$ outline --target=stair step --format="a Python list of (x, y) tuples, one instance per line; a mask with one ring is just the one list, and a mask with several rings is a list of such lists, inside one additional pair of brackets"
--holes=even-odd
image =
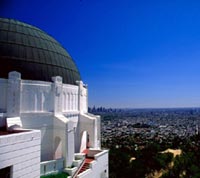
[(84, 163), (84, 164), (81, 169), (80, 169), (78, 174), (79, 174), (87, 170), (88, 168), (89, 170), (89, 163)]

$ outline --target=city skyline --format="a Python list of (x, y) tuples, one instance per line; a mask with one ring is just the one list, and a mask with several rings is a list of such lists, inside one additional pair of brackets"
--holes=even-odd
[(89, 106), (101, 106), (119, 108), (155, 108), (178, 107), (200, 107), (200, 84), (199, 80), (200, 72), (200, 62), (199, 58), (200, 54), (200, 14), (199, 10), (200, 6), (200, 2), (196, 1), (161, 1), (115, 1), (111, 0), (108, 2), (104, 0), (100, 1), (81, 0), (69, 1), (71, 0), (57, 2), (53, 1), (27, 1), (23, 0), (19, 1), (10, 1), (1, 4), (0, 15), (2, 17), (12, 18), (29, 23), (40, 28), (57, 39), (70, 54), (75, 61), (80, 72), (84, 82), (89, 85)]

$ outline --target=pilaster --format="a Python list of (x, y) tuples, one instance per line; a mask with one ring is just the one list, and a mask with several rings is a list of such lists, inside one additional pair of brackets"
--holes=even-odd
[(18, 72), (14, 71), (9, 73), (8, 82), (8, 87), (7, 92), (8, 90), (7, 101), (7, 117), (15, 117), (20, 116), (21, 96), (21, 74)]
[(52, 77), (53, 83), (54, 81), (53, 86), (53, 90), (54, 106), (54, 112), (55, 116), (57, 114), (61, 114), (62, 112), (62, 86), (63, 88), (62, 84), (63, 85), (62, 81), (62, 77), (58, 76), (54, 77)]

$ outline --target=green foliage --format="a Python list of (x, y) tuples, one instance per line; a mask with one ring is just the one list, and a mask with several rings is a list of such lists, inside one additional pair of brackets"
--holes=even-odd
[(173, 178), (177, 177), (190, 178), (200, 178), (200, 167), (199, 158), (200, 160), (199, 154), (197, 154), (193, 152), (185, 152), (181, 155), (176, 157), (174, 161), (174, 166), (166, 173), (161, 177), (164, 178)]
[(157, 154), (154, 158), (155, 166), (155, 170), (159, 170), (158, 171), (163, 168), (164, 168), (164, 169), (168, 167), (169, 163), (171, 162), (173, 158), (173, 154), (171, 153), (161, 153)]
[(53, 174), (39, 177), (42, 178), (66, 178), (69, 176), (65, 173), (59, 173), (57, 174)]
[(109, 155), (109, 164), (110, 174), (110, 178), (121, 177), (123, 177), (125, 172), (129, 167), (129, 163), (130, 157), (125, 151), (122, 150), (124, 149), (118, 149), (114, 148), (110, 150)]
[[(157, 170), (158, 171), (162, 169), (167, 169), (168, 171), (162, 175), (162, 178), (200, 178), (200, 135), (190, 137), (184, 140), (176, 137), (173, 141), (172, 139), (172, 144), (168, 144), (167, 141), (161, 144), (154, 142), (147, 143), (147, 144), (135, 151), (135, 140), (136, 136), (120, 137), (113, 138), (112, 144), (108, 144), (110, 149), (109, 157), (110, 178), (133, 178), (131, 177), (138, 178), (142, 178), (151, 173)], [(170, 147), (173, 148), (181, 148), (183, 152), (180, 156), (173, 157), (172, 153), (168, 153), (162, 154), (161, 151), (162, 151)], [(173, 167), (169, 167), (169, 163), (173, 160), (175, 165)], [(130, 162), (130, 157), (134, 157), (137, 159)]]
[[(155, 170), (159, 170), (168, 166), (168, 164), (172, 161), (173, 155), (170, 153), (166, 153), (164, 154), (160, 153), (160, 148), (159, 144), (155, 143), (148, 143), (144, 149), (135, 151), (134, 149), (134, 145), (135, 145), (133, 140), (132, 137), (126, 139), (126, 141), (129, 140), (129, 145), (124, 146), (120, 145), (119, 149), (113, 146), (110, 148), (109, 157), (110, 155), (109, 160), (110, 178), (133, 178), (131, 177), (138, 178), (145, 177), (145, 175), (150, 173)], [(132, 157), (136, 157), (136, 160), (130, 161), (131, 156)], [(119, 140), (123, 141), (121, 139), (117, 139), (117, 144), (120, 144)]]

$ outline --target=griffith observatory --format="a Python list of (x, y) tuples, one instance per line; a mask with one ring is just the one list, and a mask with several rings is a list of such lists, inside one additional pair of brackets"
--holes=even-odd
[(72, 58), (64, 48), (52, 37), (45, 32), (34, 26), (12, 19), (0, 18), (0, 59), (1, 63), (0, 68), (0, 177), (25, 178), (38, 178), (43, 175), (55, 174), (61, 172), (65, 173), (72, 178), (108, 178), (108, 150), (101, 149), (101, 134), (100, 127), (101, 121), (99, 116), (88, 113), (88, 90), (87, 85), (83, 83), (78, 69)]

